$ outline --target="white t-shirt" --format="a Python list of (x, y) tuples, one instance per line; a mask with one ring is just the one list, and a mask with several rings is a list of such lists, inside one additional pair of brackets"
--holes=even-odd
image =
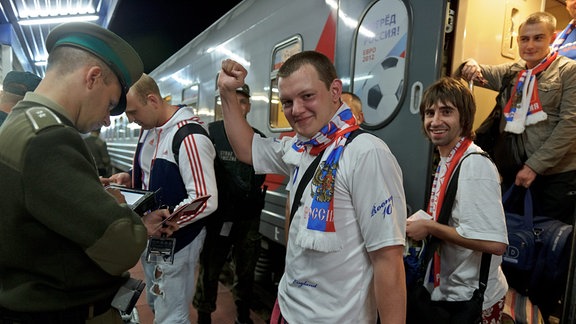
[[(373, 272), (368, 252), (392, 245), (403, 245), (405, 240), (406, 208), (401, 169), (386, 144), (378, 138), (369, 134), (360, 134), (346, 146), (339, 162), (335, 185), (334, 214), (336, 235), (341, 247), (338, 251), (325, 252), (303, 247), (298, 243), (298, 235), (305, 235), (307, 220), (304, 213), (309, 214), (312, 198), (310, 193), (312, 185), (308, 184), (302, 196), (303, 204), (298, 208), (290, 227), (286, 258), (286, 268), (278, 289), (278, 302), (283, 315), (289, 323), (376, 323), (377, 311), (373, 287)], [(302, 176), (315, 157), (305, 153), (298, 154), (298, 158), (294, 159), (292, 145), (297, 138), (272, 139), (255, 136), (252, 144), (254, 169), (259, 173), (277, 173), (291, 176), (288, 186), (292, 200)]]
[[(487, 157), (477, 154), (473, 154), (462, 161), (455, 200), (452, 211), (452, 218), (449, 224), (455, 228), (459, 235), (466, 238), (508, 243), (507, 233), (504, 212), (501, 201), (501, 191), (498, 172), (495, 166)], [(431, 292), (432, 300), (439, 300), (463, 301), (471, 298), (474, 290), (478, 288), (482, 252), (475, 251), (450, 243), (442, 242), (440, 248), (441, 252), (440, 285)], [(493, 255), (491, 260), (487, 286), (484, 296), (483, 309), (488, 308), (504, 297), (508, 289), (508, 285), (500, 266), (502, 261), (502, 257)], [(482, 150), (473, 143), (463, 155)], [(429, 282), (429, 270), (425, 282)], [(431, 289), (433, 285), (429, 283), (427, 287)], [(440, 163), (445, 163), (444, 157)]]

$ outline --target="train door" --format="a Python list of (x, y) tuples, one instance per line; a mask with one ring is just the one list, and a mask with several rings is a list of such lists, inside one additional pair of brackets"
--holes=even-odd
[[(515, 61), (519, 59), (515, 36), (520, 23), (531, 13), (547, 9), (550, 5), (543, 0), (463, 0), (441, 1), (419, 0), (380, 0), (372, 3), (363, 11), (351, 4), (344, 10), (358, 20), (358, 27), (350, 39), (339, 38), (338, 57), (345, 57), (346, 52), (351, 53), (351, 62), (339, 62), (344, 70), (349, 63), (350, 89), (362, 98), (366, 122), (362, 125), (385, 140), (397, 158), (402, 168), (408, 205), (414, 210), (425, 207), (432, 173), (433, 149), (422, 134), (418, 108), (422, 91), (440, 76), (449, 75), (467, 58), (474, 58), (481, 63), (496, 64)], [(570, 262), (570, 276), (565, 295), (562, 323), (574, 323), (574, 302), (576, 294), (575, 282), (576, 254), (573, 250)], [(496, 92), (476, 87), (473, 91), (478, 107), (475, 122), (476, 128), (493, 108)], [(560, 31), (568, 22), (561, 17), (557, 17)], [(338, 30), (348, 28), (341, 24)]]
[[(447, 5), (445, 0), (382, 0), (374, 2), (367, 2), (363, 5), (353, 2), (342, 3), (337, 34), (345, 36), (338, 38), (336, 57), (351, 57), (350, 61), (336, 61), (340, 71), (349, 71), (350, 78), (349, 89), (362, 99), (365, 121), (362, 126), (385, 140), (397, 159), (403, 171), (404, 182), (409, 212), (424, 208), (430, 181), (433, 148), (422, 133), (419, 112), (419, 104), (423, 89), (440, 76), (442, 67), (441, 63)], [(354, 34), (347, 33), (351, 21), (358, 21)]]
[[(470, 0), (462, 1), (452, 1), (450, 8), (454, 14), (455, 22), (451, 39), (453, 51), (446, 55), (452, 59), (448, 72), (455, 71), (462, 62), (469, 58), (473, 58), (477, 61), (486, 64), (498, 64), (517, 61), (519, 59), (517, 45), (515, 37), (520, 23), (530, 14), (543, 9), (545, 0)], [(479, 87), (475, 87), (473, 91), (477, 105), (477, 112), (475, 120), (475, 129), (483, 121), (493, 108), (497, 92)], [(493, 17), (488, 24), (485, 17)]]
[[(341, 1), (339, 15), (337, 57), (351, 57), (350, 61), (337, 61), (340, 71), (347, 71), (350, 76), (349, 88), (362, 99), (365, 121), (362, 126), (385, 140), (397, 158), (402, 168), (407, 201), (411, 210), (424, 208), (430, 186), (433, 161), (433, 148), (422, 133), (419, 112), (419, 104), (423, 90), (442, 75), (450, 75), (459, 64), (468, 57), (477, 57), (480, 62), (495, 64), (518, 59), (514, 36), (520, 21), (530, 13), (544, 9), (544, 0), (451, 0), (381, 0), (362, 3)], [(495, 96), (491, 90), (474, 89), (479, 108), (476, 118), (476, 126), (482, 121), (492, 108)], [(352, 22), (358, 22), (354, 33), (346, 33)], [(488, 15), (492, 18), (488, 24), (485, 20)]]

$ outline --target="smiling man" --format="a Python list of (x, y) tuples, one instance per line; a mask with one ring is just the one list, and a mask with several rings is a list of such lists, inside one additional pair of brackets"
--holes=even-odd
[[(296, 133), (296, 137), (263, 138), (255, 133), (244, 117), (235, 90), (244, 83), (247, 72), (243, 66), (231, 60), (224, 60), (218, 81), (226, 132), (238, 159), (254, 166), (256, 173), (271, 173), (289, 176), (290, 200), (298, 199), (289, 231), (285, 272), (278, 287), (278, 299), (273, 311), (271, 323), (376, 323), (378, 313), (382, 323), (405, 323), (406, 292), (403, 259), (406, 206), (400, 167), (387, 146), (382, 140), (370, 134), (360, 134), (346, 146), (348, 137), (358, 128), (357, 122), (348, 106), (341, 102), (342, 84), (331, 61), (323, 54), (311, 50), (292, 55), (279, 69), (278, 91), (285, 116)], [(302, 181), (304, 172), (318, 156), (320, 163), (311, 181)], [(294, 194), (301, 182), (305, 189), (301, 199)]]
[(493, 66), (487, 65), (479, 65), (475, 60), (469, 60), (462, 66), (461, 75), (468, 80), (474, 79), (478, 85), (494, 90), (499, 90), (506, 75), (512, 75), (507, 96), (502, 96), (500, 104), (504, 109), (505, 127), (503, 131), (519, 135), (523, 140), (523, 147), (526, 156), (522, 166), (517, 170), (507, 172), (499, 165), (503, 178), (504, 191), (512, 184), (531, 188), (538, 214), (550, 216), (568, 223), (573, 223), (574, 207), (575, 200), (572, 193), (576, 190), (576, 62), (550, 50), (549, 46), (554, 39), (555, 18), (546, 12), (538, 12), (529, 16), (519, 27), (518, 42), (520, 61)]
[[(534, 202), (535, 214), (549, 216), (570, 224), (574, 222), (576, 182), (576, 62), (551, 50), (549, 45), (554, 41), (555, 17), (545, 12), (537, 12), (532, 14), (520, 25), (517, 40), (521, 61), (492, 66), (488, 65), (479, 65), (475, 60), (468, 60), (461, 66), (461, 75), (468, 80), (474, 80), (476, 84), (497, 91), (502, 88), (504, 79), (510, 79), (509, 84), (503, 84), (511, 89), (506, 91), (499, 103), (503, 109), (503, 119), (504, 131), (521, 140), (519, 147), (525, 151), (524, 161), (517, 169), (507, 170), (496, 160), (503, 179), (503, 192), (512, 184), (530, 188)], [(543, 298), (539, 305), (545, 317), (555, 308), (563, 290), (562, 283), (548, 283), (549, 292), (538, 294)], [(507, 160), (513, 159), (511, 152)]]
[[(480, 274), (481, 256), (484, 252), (492, 254), (482, 309), (483, 323), (501, 323), (504, 300), (508, 285), (500, 266), (508, 242), (503, 208), (501, 198), (498, 171), (491, 161), (480, 154), (473, 154), (483, 151), (472, 142), (474, 135), (472, 128), (476, 107), (473, 96), (464, 84), (455, 79), (446, 77), (431, 85), (424, 93), (420, 109), (424, 133), (439, 151), (440, 161), (435, 174), (427, 212), (433, 219), (411, 221), (407, 222), (407, 235), (418, 242), (431, 235), (441, 240), (438, 250), (438, 259), (433, 260), (435, 267), (428, 265), (434, 272), (433, 280), (429, 270), (423, 283), (431, 294), (431, 300), (469, 301), (477, 287)], [(460, 168), (456, 197), (451, 212), (451, 221), (447, 225), (437, 222), (445, 199), (449, 182), (458, 164)], [(432, 316), (428, 314), (418, 314), (408, 312), (408, 323), (424, 323), (427, 318), (414, 318), (420, 316)]]

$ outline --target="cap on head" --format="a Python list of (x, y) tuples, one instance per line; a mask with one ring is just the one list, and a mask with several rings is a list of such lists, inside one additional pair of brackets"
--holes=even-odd
[(24, 96), (26, 92), (35, 90), (41, 80), (39, 76), (29, 72), (15, 71), (10, 71), (5, 77), (3, 83), (3, 91), (11, 93), (20, 96)]
[(246, 84), (243, 85), (243, 86), (236, 89), (236, 92), (242, 93), (243, 94), (247, 96), (247, 97), (251, 97), (250, 93), (250, 89), (248, 85)]
[(120, 100), (118, 104), (110, 113), (112, 115), (120, 115), (125, 111), (126, 103), (126, 94), (131, 86), (139, 79), (143, 72), (143, 64), (137, 52), (124, 40), (114, 33), (94, 23), (82, 22), (74, 22), (59, 25), (52, 30), (47, 37), (46, 42), (46, 48), (49, 54), (55, 48), (62, 46), (70, 46), (82, 49), (91, 53), (106, 63), (117, 76), (122, 88), (122, 92)]

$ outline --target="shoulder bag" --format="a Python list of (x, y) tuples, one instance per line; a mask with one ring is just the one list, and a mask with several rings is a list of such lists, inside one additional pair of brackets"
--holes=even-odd
[[(482, 312), (483, 308), (484, 294), (487, 284), (490, 265), (492, 255), (488, 253), (483, 253), (480, 269), (479, 284), (478, 288), (475, 290), (471, 299), (466, 301), (432, 301), (430, 294), (427, 289), (423, 286), (424, 276), (424, 271), (415, 285), (408, 287), (407, 312), (407, 324), (460, 324), (464, 323), (471, 324), (477, 324), (482, 322)], [(473, 154), (481, 154), (488, 157), (486, 153), (482, 152), (468, 154), (463, 157), (460, 163), (455, 170), (447, 189), (445, 199), (438, 218), (438, 222), (442, 224), (448, 224), (451, 214), (457, 188), (460, 166), (463, 160), (467, 157)], [(425, 270), (436, 249), (441, 240), (435, 237), (429, 236), (422, 258), (422, 265)]]
[(510, 183), (522, 166), (527, 157), (525, 150), (525, 134), (516, 134), (504, 131), (505, 122), (503, 114), (503, 108), (501, 104), (504, 101), (508, 101), (511, 95), (510, 82), (516, 77), (517, 73), (508, 71), (502, 79), (502, 84), (497, 96), (495, 106), (488, 116), (475, 131), (476, 138), (474, 142), (490, 155), (504, 179), (504, 183)]
[(573, 226), (543, 215), (535, 215), (533, 211), (533, 198), (529, 189), (513, 185), (503, 195), (503, 202), (506, 218), (509, 245), (506, 252), (503, 256), (502, 269), (507, 278), (509, 285), (519, 293), (529, 296), (532, 302), (538, 305), (545, 311), (549, 306), (562, 297), (566, 284), (569, 268), (570, 255)]

